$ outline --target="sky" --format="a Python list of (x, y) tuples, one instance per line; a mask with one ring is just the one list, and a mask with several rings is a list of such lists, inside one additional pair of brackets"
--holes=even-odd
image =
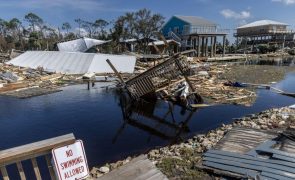
[(49, 25), (57, 27), (60, 26), (64, 22), (69, 22), (73, 27), (77, 26), (73, 20), (79, 18), (86, 20), (93, 21), (97, 19), (104, 19), (108, 21), (115, 20), (118, 16), (122, 15), (126, 12), (135, 11), (144, 8), (150, 9), (154, 13), (161, 13), (167, 20), (174, 15), (180, 15), (199, 16), (217, 23), (221, 28), (234, 30), (238, 26), (258, 20), (267, 19), (278, 21), (290, 24), (289, 29), (295, 29), (295, 0), (181, 0), (183, 1), (177, 0), (0, 0), (0, 18), (8, 20), (15, 17), (23, 20), (25, 14), (32, 12), (38, 15)]

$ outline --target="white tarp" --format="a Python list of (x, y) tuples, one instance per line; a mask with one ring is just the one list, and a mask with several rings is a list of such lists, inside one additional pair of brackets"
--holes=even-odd
[(70, 41), (59, 43), (57, 44), (59, 51), (74, 52), (85, 52), (89, 49), (94, 46), (103, 44), (108, 42), (110, 41), (96, 40), (98, 39), (85, 38), (82, 38), (78, 39)]
[(53, 72), (71, 74), (84, 74), (88, 72), (99, 73), (113, 73), (112, 69), (109, 66), (106, 62), (106, 59), (109, 59), (119, 72), (126, 73), (133, 73), (135, 65), (136, 60), (135, 56), (119, 55), (102, 54), (90, 53), (70, 52), (50, 51), (28, 51), (6, 63), (11, 64), (16, 66), (25, 67), (29, 67), (35, 69), (39, 67), (43, 67), (45, 71)]

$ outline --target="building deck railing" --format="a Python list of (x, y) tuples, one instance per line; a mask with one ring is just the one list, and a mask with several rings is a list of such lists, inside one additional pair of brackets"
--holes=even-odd
[(256, 31), (244, 32), (234, 32), (234, 35), (235, 37), (240, 36), (253, 36), (268, 35), (283, 34), (295, 34), (295, 31), (293, 30), (265, 30), (263, 31), (259, 31), (261, 32)]
[(215, 26), (186, 26), (183, 31), (183, 35), (196, 34), (228, 34), (230, 33), (230, 29), (222, 29)]
[(21, 146), (5, 150), (0, 151), (0, 169), (2, 176), (4, 180), (9, 180), (9, 173), (6, 167), (12, 164), (16, 164), (19, 175), (21, 180), (25, 180), (27, 179), (22, 165), (22, 161), (30, 160), (32, 164), (35, 176), (37, 180), (41, 180), (42, 178), (41, 173), (38, 166), (37, 160), (36, 158), (41, 156), (45, 158), (47, 166), (48, 167), (51, 179), (56, 179), (56, 176), (53, 167), (51, 163), (51, 150), (55, 148), (71, 144), (75, 142), (75, 138), (73, 134), (65, 135), (49, 139)]

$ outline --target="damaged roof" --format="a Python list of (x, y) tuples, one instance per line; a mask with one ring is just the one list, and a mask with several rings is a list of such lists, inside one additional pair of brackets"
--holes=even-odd
[(108, 42), (110, 41), (96, 40), (98, 39), (85, 38), (81, 38), (79, 39), (73, 40), (60, 43), (57, 44), (59, 51), (72, 52), (85, 52), (89, 49), (95, 46), (103, 44)]
[(84, 74), (88, 72), (99, 73), (113, 73), (112, 69), (109, 66), (106, 61), (106, 59), (109, 59), (119, 72), (126, 73), (133, 73), (135, 65), (136, 60), (135, 56), (119, 55), (101, 54), (89, 53), (71, 52), (49, 51), (28, 51), (6, 63), (7, 64), (11, 64), (17, 66), (23, 67), (27, 67), (35, 69), (39, 67), (43, 67), (45, 71), (61, 73), (70, 74)]

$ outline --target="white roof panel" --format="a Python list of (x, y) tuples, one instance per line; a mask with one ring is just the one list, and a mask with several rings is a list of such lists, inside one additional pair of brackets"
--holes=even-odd
[(94, 46), (103, 44), (108, 42), (110, 41), (96, 40), (98, 39), (85, 38), (82, 38), (78, 39), (70, 41), (59, 43), (57, 44), (59, 51), (72, 52), (85, 52), (89, 49)]
[(260, 26), (273, 25), (282, 25), (287, 26), (288, 24), (283, 23), (271, 20), (261, 20), (257, 21), (241, 26), (236, 29), (245, 28)]
[(113, 71), (110, 67), (106, 61), (108, 58), (110, 61), (119, 72), (124, 73), (133, 73), (136, 61), (136, 57), (135, 56), (119, 55), (99, 54), (96, 54), (88, 70), (88, 72), (103, 73), (113, 73)]
[(133, 73), (135, 65), (136, 59), (134, 56), (116, 55), (103, 54), (87, 53), (71, 52), (49, 51), (28, 51), (24, 53), (8, 62), (6, 64), (12, 64), (16, 66), (25, 67), (29, 67), (35, 69), (39, 67), (43, 67), (45, 71), (72, 74), (84, 74), (88, 72), (101, 73), (113, 73), (109, 66), (106, 62), (106, 59), (110, 59), (119, 72)]

